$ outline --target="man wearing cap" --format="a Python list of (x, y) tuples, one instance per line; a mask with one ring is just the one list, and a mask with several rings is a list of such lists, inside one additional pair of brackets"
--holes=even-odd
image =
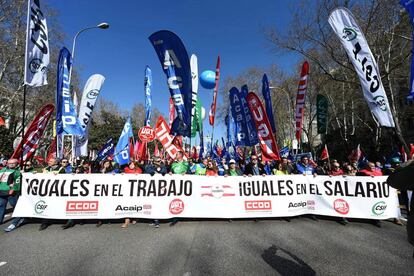
[[(3, 223), (4, 218), (7, 204), (8, 203), (14, 208), (17, 202), (20, 192), (20, 181), (21, 177), (19, 169), (17, 168), (18, 164), (18, 159), (8, 159), (6, 167), (0, 170), (0, 223)], [(12, 222), (4, 231), (8, 232), (13, 231), (17, 227), (23, 222), (23, 218), (14, 218)]]
[(236, 161), (233, 159), (232, 158), (229, 162), (229, 168), (226, 172), (225, 176), (238, 176), (242, 175), (242, 173), (236, 166)]

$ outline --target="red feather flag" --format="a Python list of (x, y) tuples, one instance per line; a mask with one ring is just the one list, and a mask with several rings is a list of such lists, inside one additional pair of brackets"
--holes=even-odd
[(220, 56), (218, 56), (216, 68), (215, 81), (215, 85), (213, 95), (213, 102), (210, 109), (209, 116), (209, 121), (210, 125), (214, 125), (216, 109), (217, 98), (219, 81), (220, 77)]
[(279, 151), (277, 144), (272, 131), (268, 117), (264, 108), (260, 100), (255, 93), (249, 92), (246, 98), (247, 102), (257, 129), (258, 136), (262, 153), (262, 158), (273, 160), (280, 160)]
[(33, 120), (27, 130), (23, 138), (23, 141), (20, 142), (18, 146), (15, 150), (11, 158), (19, 159), (22, 154), (22, 143), (24, 140), (23, 149), (23, 162), (32, 158), (38, 146), (39, 141), (43, 135), (49, 120), (54, 110), (54, 104), (46, 104), (40, 111)]
[(296, 109), (295, 113), (296, 123), (296, 138), (299, 143), (301, 139), (301, 137), (303, 121), (305, 106), (305, 102), (307, 89), (307, 85), (308, 81), (307, 80), (309, 72), (309, 65), (307, 61), (305, 61), (302, 66), (301, 74), (299, 83), (297, 96), (296, 101)]

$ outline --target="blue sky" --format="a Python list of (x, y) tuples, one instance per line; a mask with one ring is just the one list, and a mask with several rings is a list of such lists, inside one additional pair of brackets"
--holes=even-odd
[[(134, 103), (144, 102), (144, 90), (143, 83), (145, 66), (149, 64), (153, 73), (153, 105), (166, 115), (168, 114), (168, 102), (169, 94), (165, 76), (155, 52), (148, 39), (152, 33), (162, 29), (173, 31), (181, 38), (189, 54), (195, 53), (198, 57), (199, 74), (206, 69), (215, 70), (217, 55), (221, 55), (221, 81), (230, 76), (235, 76), (246, 68), (254, 66), (266, 66), (275, 63), (289, 72), (300, 58), (289, 55), (276, 55), (271, 53), (261, 28), (275, 26), (283, 29), (290, 21), (291, 10), (294, 9), (294, 1), (237, 0), (239, 1), (221, 0), (199, 1), (195, 0), (169, 1), (162, 0), (144, 1), (121, 0), (117, 1), (99, 0), (76, 1), (44, 0), (51, 6), (59, 11), (59, 21), (67, 35), (66, 46), (71, 50), (73, 37), (78, 30), (88, 26), (93, 26), (101, 22), (109, 22), (110, 28), (106, 30), (94, 29), (83, 33), (77, 40), (74, 69), (80, 73), (82, 87), (90, 75), (100, 73), (106, 77), (101, 96), (117, 103), (122, 109), (130, 111)], [(199, 94), (204, 107), (208, 110), (212, 100), (212, 91), (199, 88)], [(209, 131), (208, 120), (205, 120), (205, 131)], [(222, 130), (214, 135), (221, 136)]]

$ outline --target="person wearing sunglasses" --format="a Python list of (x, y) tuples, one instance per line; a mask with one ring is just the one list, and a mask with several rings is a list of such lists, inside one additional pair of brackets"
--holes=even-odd
[(333, 162), (335, 163), (332, 163), (331, 169), (329, 173), (330, 176), (337, 176), (344, 175), (344, 173), (342, 169), (340, 168), (340, 164), (337, 162)]
[(252, 155), (250, 158), (250, 162), (246, 165), (244, 171), (244, 175), (250, 176), (255, 175), (266, 175), (266, 172), (261, 164), (259, 164), (258, 158), (256, 155)]

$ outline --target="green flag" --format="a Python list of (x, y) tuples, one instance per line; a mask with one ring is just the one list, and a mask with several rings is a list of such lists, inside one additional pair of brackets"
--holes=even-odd
[(318, 93), (317, 98), (317, 124), (318, 134), (325, 134), (327, 131), (327, 127), (328, 107), (328, 101), (326, 97)]
[(203, 128), (202, 117), (202, 107), (201, 103), (199, 99), (198, 98), (196, 104), (195, 108), (196, 108), (192, 123), (191, 132), (191, 136), (192, 138), (196, 137), (196, 133), (199, 132), (201, 132)]

